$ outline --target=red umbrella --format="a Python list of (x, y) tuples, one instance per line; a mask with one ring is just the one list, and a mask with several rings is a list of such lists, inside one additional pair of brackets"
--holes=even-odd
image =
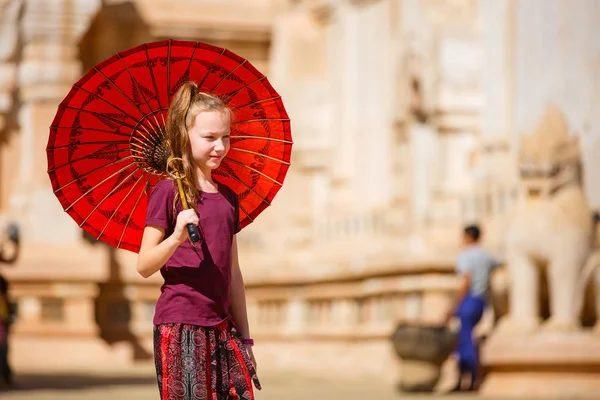
[(241, 226), (246, 227), (269, 205), (281, 187), (290, 164), (292, 142), (289, 119), (280, 97), (265, 77), (246, 60), (227, 50), (202, 43), (170, 40), (145, 44), (117, 54), (94, 67), (74, 85), (59, 107), (51, 127), (47, 148), (48, 172), (54, 191), (65, 211), (86, 231), (98, 239), (117, 247), (137, 252), (141, 242), (147, 207), (147, 195), (158, 181), (167, 177), (164, 163), (169, 152), (164, 129), (170, 99), (184, 82), (191, 80), (197, 82), (201, 90), (220, 96), (233, 111), (234, 117), (231, 128), (231, 149), (219, 168), (214, 171), (214, 179), (234, 190), (239, 197)]

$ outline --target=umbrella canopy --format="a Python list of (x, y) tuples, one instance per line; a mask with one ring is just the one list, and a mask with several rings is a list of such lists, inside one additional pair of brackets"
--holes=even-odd
[(147, 195), (158, 181), (167, 177), (164, 165), (171, 151), (165, 133), (165, 123), (171, 98), (186, 81), (195, 81), (201, 90), (221, 97), (233, 113), (231, 128), (231, 150), (213, 174), (215, 180), (233, 189), (239, 198), (241, 227), (247, 226), (270, 204), (282, 185), (290, 164), (292, 144), (290, 121), (279, 94), (274, 90), (268, 80), (246, 60), (227, 50), (198, 42), (168, 40), (144, 44), (117, 54), (95, 66), (75, 84), (59, 106), (51, 126), (47, 148), (48, 172), (54, 192), (66, 212), (88, 233), (112, 246), (137, 252), (141, 243), (147, 208)]

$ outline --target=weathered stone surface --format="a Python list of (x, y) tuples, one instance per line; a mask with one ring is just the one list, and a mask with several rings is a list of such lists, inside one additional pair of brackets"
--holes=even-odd
[[(563, 123), (552, 117), (532, 147), (535, 153), (551, 143), (549, 133), (566, 124), (569, 138), (579, 137), (577, 146), (583, 171), (578, 203), (566, 201), (559, 207), (567, 214), (591, 214), (600, 204), (597, 174), (600, 157), (600, 114), (598, 64), (599, 35), (592, 35), (600, 24), (597, 1), (497, 0), (245, 1), (127, 0), (87, 1), (0, 0), (0, 204), (3, 220), (17, 220), (23, 228), (22, 256), (13, 269), (1, 267), (11, 282), (22, 316), (15, 326), (13, 357), (17, 366), (40, 361), (46, 366), (94, 364), (105, 361), (129, 362), (151, 349), (151, 319), (161, 280), (157, 275), (146, 281), (135, 274), (135, 254), (86, 243), (77, 225), (62, 211), (48, 184), (44, 146), (57, 105), (84, 70), (114, 53), (144, 41), (172, 38), (204, 41), (236, 51), (269, 76), (291, 115), (296, 152), (285, 184), (270, 208), (239, 235), (240, 255), (246, 280), (251, 329), (264, 364), (334, 375), (375, 376), (391, 384), (403, 373), (389, 339), (399, 321), (434, 325), (443, 320), (456, 286), (453, 269), (463, 223), (478, 221), (485, 230), (484, 244), (505, 260), (510, 247), (509, 215), (519, 201), (521, 136), (533, 131), (544, 109), (552, 102), (563, 115)], [(495, 278), (494, 313), (489, 310), (476, 335), (489, 335), (498, 316), (515, 314), (514, 305), (547, 297), (533, 288), (534, 279), (512, 262)], [(520, 394), (544, 386), (537, 372), (510, 375), (488, 357), (489, 394), (518, 385)], [(540, 212), (527, 228), (548, 224), (539, 237), (522, 230), (531, 242), (563, 233), (568, 240), (552, 244), (564, 254), (581, 253), (570, 234)], [(438, 369), (406, 364), (405, 378), (431, 382), (437, 378)], [(582, 293), (565, 279), (564, 289), (549, 289), (550, 303)], [(529, 356), (549, 370), (565, 360), (545, 358), (543, 345)], [(565, 316), (569, 326), (579, 329), (575, 311), (556, 303), (550, 310)], [(537, 338), (524, 336), (514, 348), (490, 345), (490, 353), (524, 349)], [(574, 334), (575, 349), (596, 348), (596, 336), (582, 337)], [(590, 298), (586, 303), (587, 326), (597, 322)], [(452, 359), (442, 369), (441, 381), (446, 381), (452, 368)], [(564, 261), (566, 271), (579, 270), (583, 266)], [(352, 372), (340, 367), (340, 359), (353, 366)], [(530, 366), (513, 360), (523, 371)], [(577, 372), (584, 382), (591, 376)]]

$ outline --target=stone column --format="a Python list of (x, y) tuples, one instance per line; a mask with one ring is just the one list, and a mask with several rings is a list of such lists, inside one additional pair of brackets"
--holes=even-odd
[(292, 297), (290, 297), (286, 306), (284, 328), (285, 334), (291, 337), (302, 337), (306, 328), (311, 328), (307, 326), (307, 322), (310, 324), (310, 321), (307, 321), (307, 316), (308, 307), (307, 303), (300, 292), (296, 292)]
[(0, 210), (6, 211), (7, 207), (8, 194), (11, 189), (14, 171), (10, 167), (18, 162), (15, 149), (18, 145), (14, 131), (14, 117), (12, 113), (14, 109), (13, 98), (16, 85), (17, 66), (18, 20), (22, 4), (22, 0), (0, 0), (0, 126), (0, 135), (4, 144), (0, 148)]
[(351, 160), (357, 172), (352, 186), (355, 193), (369, 193), (360, 197), (360, 202), (368, 207), (387, 206), (391, 200), (391, 180), (393, 129), (393, 103), (394, 87), (390, 84), (394, 78), (392, 45), (393, 45), (390, 14), (392, 10), (390, 1), (363, 1), (355, 6), (358, 13), (358, 40), (354, 45), (357, 49), (355, 62), (358, 69), (357, 73), (347, 84), (358, 89), (357, 98), (352, 100), (357, 102), (358, 124), (354, 129), (353, 141), (357, 146)]
[(351, 298), (339, 298), (339, 303), (338, 314), (340, 319), (339, 323), (343, 329), (350, 331), (355, 327), (357, 320), (357, 313), (356, 300)]
[(436, 106), (434, 84), (437, 80), (437, 63), (435, 57), (432, 35), (434, 31), (426, 17), (423, 5), (419, 0), (402, 0), (399, 18), (400, 24), (396, 37), (402, 47), (399, 64), (400, 72), (398, 79), (402, 80), (400, 105), (404, 108), (402, 115), (406, 125), (406, 133), (408, 161), (406, 183), (409, 188), (410, 201), (409, 206), (412, 232), (409, 242), (411, 252), (420, 253), (428, 250), (424, 236), (427, 225), (428, 213), (431, 207), (432, 193), (435, 186), (439, 161), (439, 135), (430, 117)]
[[(331, 88), (334, 107), (335, 132), (331, 133), (335, 136), (333, 171), (334, 179), (338, 185), (342, 187), (342, 193), (356, 175), (356, 162), (355, 157), (357, 144), (354, 139), (357, 135), (360, 111), (359, 106), (359, 93), (358, 82), (360, 78), (359, 63), (360, 54), (358, 45), (360, 37), (359, 12), (356, 8), (344, 2), (337, 7), (336, 17), (333, 21), (329, 34), (328, 54), (331, 61)], [(347, 197), (347, 192), (338, 196), (341, 200), (342, 196)]]
[(511, 181), (515, 175), (514, 168), (514, 156), (516, 148), (509, 145), (515, 129), (515, 110), (514, 106), (515, 86), (515, 31), (517, 0), (510, 0), (499, 2), (491, 0), (479, 0), (479, 11), (482, 24), (482, 37), (484, 56), (481, 81), (486, 105), (482, 110), (482, 126), (480, 143), (472, 166), (473, 176), (473, 184), (478, 186), (485, 181), (503, 182)]
[(66, 0), (49, 2), (45, 0), (25, 0), (21, 30), (22, 40), (22, 56), (18, 76), (21, 104), (18, 116), (21, 134), (20, 164), (15, 172), (18, 181), (12, 200), (12, 206), (22, 222), (24, 241), (29, 242), (64, 244), (74, 244), (80, 238), (81, 232), (77, 225), (64, 213), (58, 201), (53, 194), (47, 173), (47, 164), (45, 148), (48, 142), (49, 128), (59, 104), (69, 91), (73, 83), (78, 80), (82, 72), (78, 56), (78, 42), (88, 27), (91, 19), (100, 6), (100, 0)]
[(506, 139), (513, 128), (513, 111), (512, 107), (513, 95), (514, 67), (513, 69), (514, 56), (513, 52), (514, 48), (513, 37), (515, 9), (516, 0), (510, 0), (498, 2), (491, 0), (480, 0), (480, 11), (482, 18), (482, 23), (485, 57), (482, 80), (485, 93), (486, 105), (483, 109), (483, 124), (482, 135), (484, 139), (489, 141)]
[[(254, 226), (263, 226), (274, 237), (270, 244), (280, 243), (279, 248), (294, 248), (292, 256), (281, 254), (286, 261), (296, 265), (303, 270), (314, 256), (310, 249), (316, 227), (330, 202), (328, 189), (329, 183), (327, 171), (335, 163), (331, 159), (331, 138), (338, 134), (331, 129), (331, 108), (333, 104), (329, 84), (329, 57), (327, 53), (328, 42), (327, 37), (332, 19), (332, 9), (322, 2), (298, 3), (293, 5), (274, 21), (269, 80), (282, 96), (291, 119), (294, 138), (294, 152), (292, 165), (277, 201), (268, 215), (259, 219)], [(288, 222), (284, 236), (274, 227), (279, 226), (281, 213), (285, 214)], [(291, 233), (288, 228), (295, 227)], [(278, 209), (282, 205), (285, 209)]]
[(21, 6), (21, 0), (0, 0), (0, 9), (2, 9), (0, 16), (0, 132), (4, 129), (6, 120), (3, 114), (7, 112), (11, 109), (13, 91), (16, 86), (16, 65), (14, 61), (14, 57), (16, 50), (18, 35), (18, 17)]

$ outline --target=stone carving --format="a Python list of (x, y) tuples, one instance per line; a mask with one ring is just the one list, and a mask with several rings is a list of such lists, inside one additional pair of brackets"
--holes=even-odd
[(540, 302), (543, 284), (547, 280), (549, 308), (549, 317), (543, 326), (547, 330), (574, 330), (579, 328), (579, 316), (584, 294), (581, 289), (582, 271), (591, 250), (593, 221), (581, 183), (581, 159), (577, 139), (570, 136), (562, 111), (550, 105), (533, 134), (522, 138), (519, 157), (521, 191), (507, 229), (507, 270), (510, 282), (509, 301), (510, 313), (501, 320), (499, 329), (525, 331), (537, 328), (541, 318)]
[(575, 306), (575, 312), (581, 313), (584, 308), (586, 299), (585, 295), (589, 285), (591, 284), (593, 291), (592, 304), (587, 308), (592, 308), (595, 312), (595, 331), (600, 333), (600, 213), (595, 213), (593, 218), (595, 227), (593, 235), (593, 250), (588, 258), (580, 276), (576, 290), (577, 295)]
[(402, 65), (403, 82), (406, 87), (402, 94), (407, 100), (406, 106), (410, 117), (422, 124), (426, 124), (434, 112), (435, 106), (434, 102), (435, 96), (434, 84), (435, 78), (435, 73), (427, 64), (428, 59), (431, 58), (427, 46), (410, 36), (406, 40), (406, 44), (408, 49), (404, 57)]

